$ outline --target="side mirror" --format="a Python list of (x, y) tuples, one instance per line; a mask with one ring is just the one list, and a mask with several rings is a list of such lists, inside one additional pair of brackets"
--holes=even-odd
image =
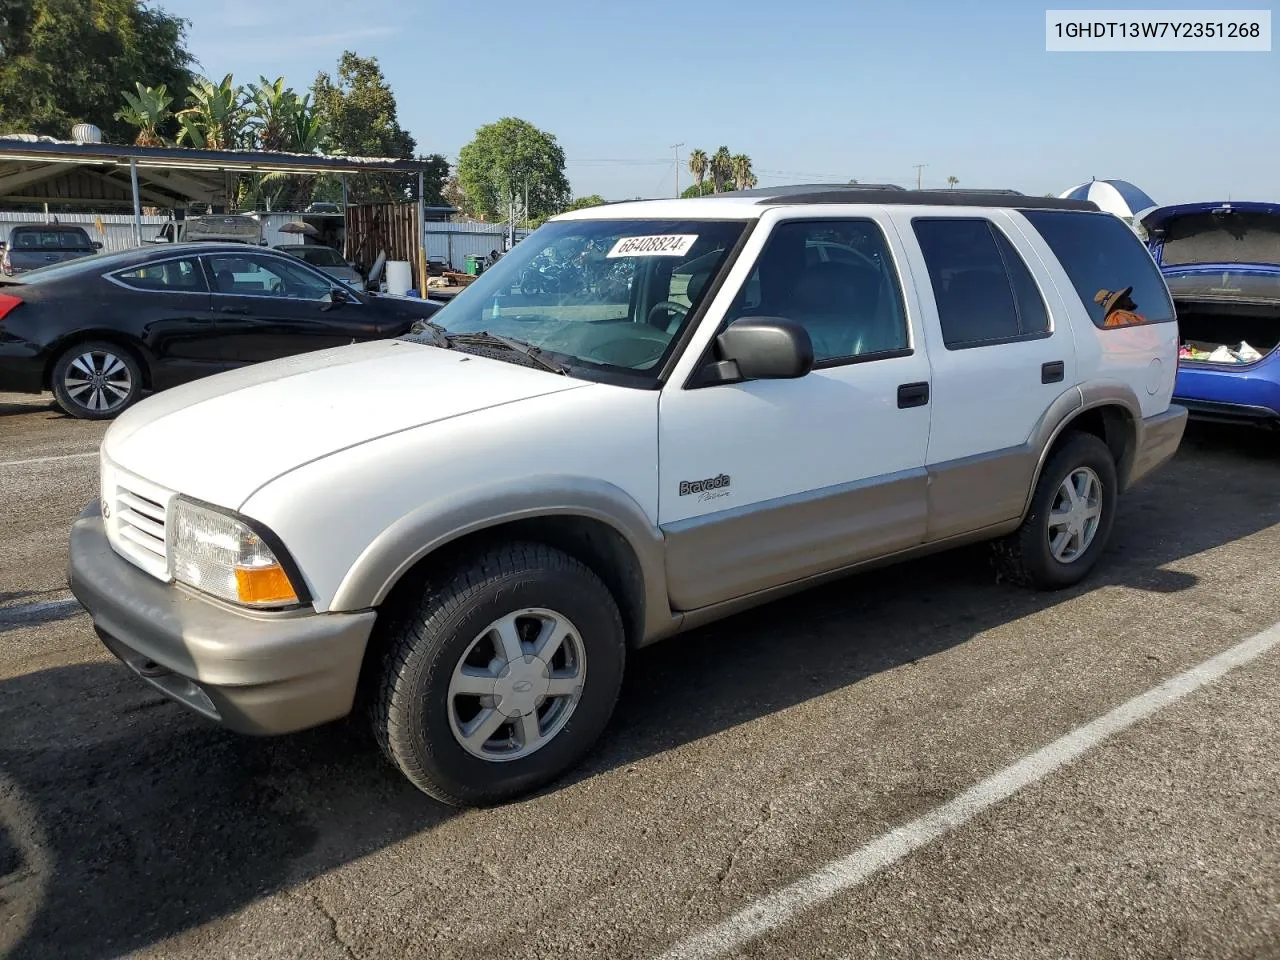
[(95, 250), (99, 250), (103, 249), (103, 243), (99, 241), (92, 241), (92, 246)]
[(328, 301), (324, 303), (322, 309), (327, 311), (338, 305), (349, 303), (354, 299), (350, 292), (346, 287), (340, 286), (335, 286), (331, 288)]
[(814, 363), (813, 347), (807, 330), (801, 325), (781, 318), (763, 317), (745, 317), (734, 322), (715, 339), (715, 348), (719, 359), (708, 367), (702, 378), (703, 383), (724, 383), (758, 379), (793, 379), (803, 377), (811, 371)]
[(0, 241), (0, 251), (6, 250), (8, 246), (6, 241)]

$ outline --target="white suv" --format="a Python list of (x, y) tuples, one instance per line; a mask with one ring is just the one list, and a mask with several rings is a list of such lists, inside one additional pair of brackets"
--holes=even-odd
[(560, 216), (521, 243), (413, 335), (250, 366), (152, 396), (117, 419), (101, 445), (101, 498), (72, 527), (70, 584), (114, 654), (170, 697), (239, 732), (279, 735), (368, 709), (384, 752), (417, 787), (450, 804), (492, 803), (527, 791), (569, 769), (596, 740), (615, 706), (627, 651), (868, 564), (989, 539), (1001, 570), (1017, 583), (1055, 589), (1079, 582), (1103, 554), (1122, 492), (1176, 453), (1187, 413), (1171, 403), (1178, 333), (1169, 294), (1146, 248), (1123, 222), (1088, 203), (1027, 197), (813, 186), (749, 191), (701, 199), (616, 203)]

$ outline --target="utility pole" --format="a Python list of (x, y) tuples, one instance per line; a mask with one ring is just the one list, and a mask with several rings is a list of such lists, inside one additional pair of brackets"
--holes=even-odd
[(917, 170), (917, 190), (922, 189), (922, 169), (928, 164), (922, 163), (914, 165)]
[(683, 146), (683, 142), (671, 146), (675, 156), (675, 198), (680, 198), (680, 192), (679, 183), (680, 177), (680, 169), (679, 148)]

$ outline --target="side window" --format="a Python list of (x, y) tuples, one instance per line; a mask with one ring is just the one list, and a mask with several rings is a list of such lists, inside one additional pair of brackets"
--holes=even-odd
[(988, 220), (981, 218), (914, 219), (913, 228), (929, 271), (945, 345), (950, 349), (962, 349), (1046, 336), (1049, 329), (1047, 309), (1028, 267), (1007, 239)]
[(223, 294), (273, 297), (314, 301), (330, 300), (333, 284), (299, 265), (290, 264), (282, 260), (233, 255), (215, 255), (206, 258), (213, 282), (214, 291)]
[(195, 258), (183, 258), (146, 265), (113, 274), (114, 279), (133, 289), (151, 291), (192, 292), (207, 292), (207, 287), (202, 272)]
[(788, 221), (775, 226), (755, 267), (731, 309), (729, 319), (753, 315), (779, 316), (803, 325), (811, 336), (816, 363), (845, 361), (903, 351), (909, 347), (905, 309), (901, 289), (885, 237), (879, 226), (869, 219), (825, 221)]
[(1126, 223), (1111, 214), (1067, 211), (1024, 211), (1023, 215), (1041, 235), (1061, 264), (1095, 325), (1103, 329), (1171, 321), (1175, 319), (1174, 307), (1163, 278), (1143, 243)]

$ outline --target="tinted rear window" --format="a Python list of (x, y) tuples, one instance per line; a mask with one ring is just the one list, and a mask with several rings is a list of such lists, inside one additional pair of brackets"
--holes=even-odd
[(83, 230), (71, 230), (16, 228), (11, 232), (9, 244), (13, 250), (42, 250), (46, 251), (69, 250), (92, 250), (91, 242)]
[(913, 227), (930, 273), (945, 344), (950, 349), (1006, 343), (1048, 335), (1048, 318), (1044, 303), (1027, 266), (1006, 238), (986, 219), (953, 218), (913, 219)]
[[(1044, 239), (1062, 265), (1095, 325), (1104, 328), (1173, 321), (1175, 317), (1173, 304), (1160, 272), (1140, 239), (1122, 220), (1109, 214), (1037, 210), (1029, 210), (1022, 213)], [(1130, 287), (1127, 299), (1117, 296)]]

